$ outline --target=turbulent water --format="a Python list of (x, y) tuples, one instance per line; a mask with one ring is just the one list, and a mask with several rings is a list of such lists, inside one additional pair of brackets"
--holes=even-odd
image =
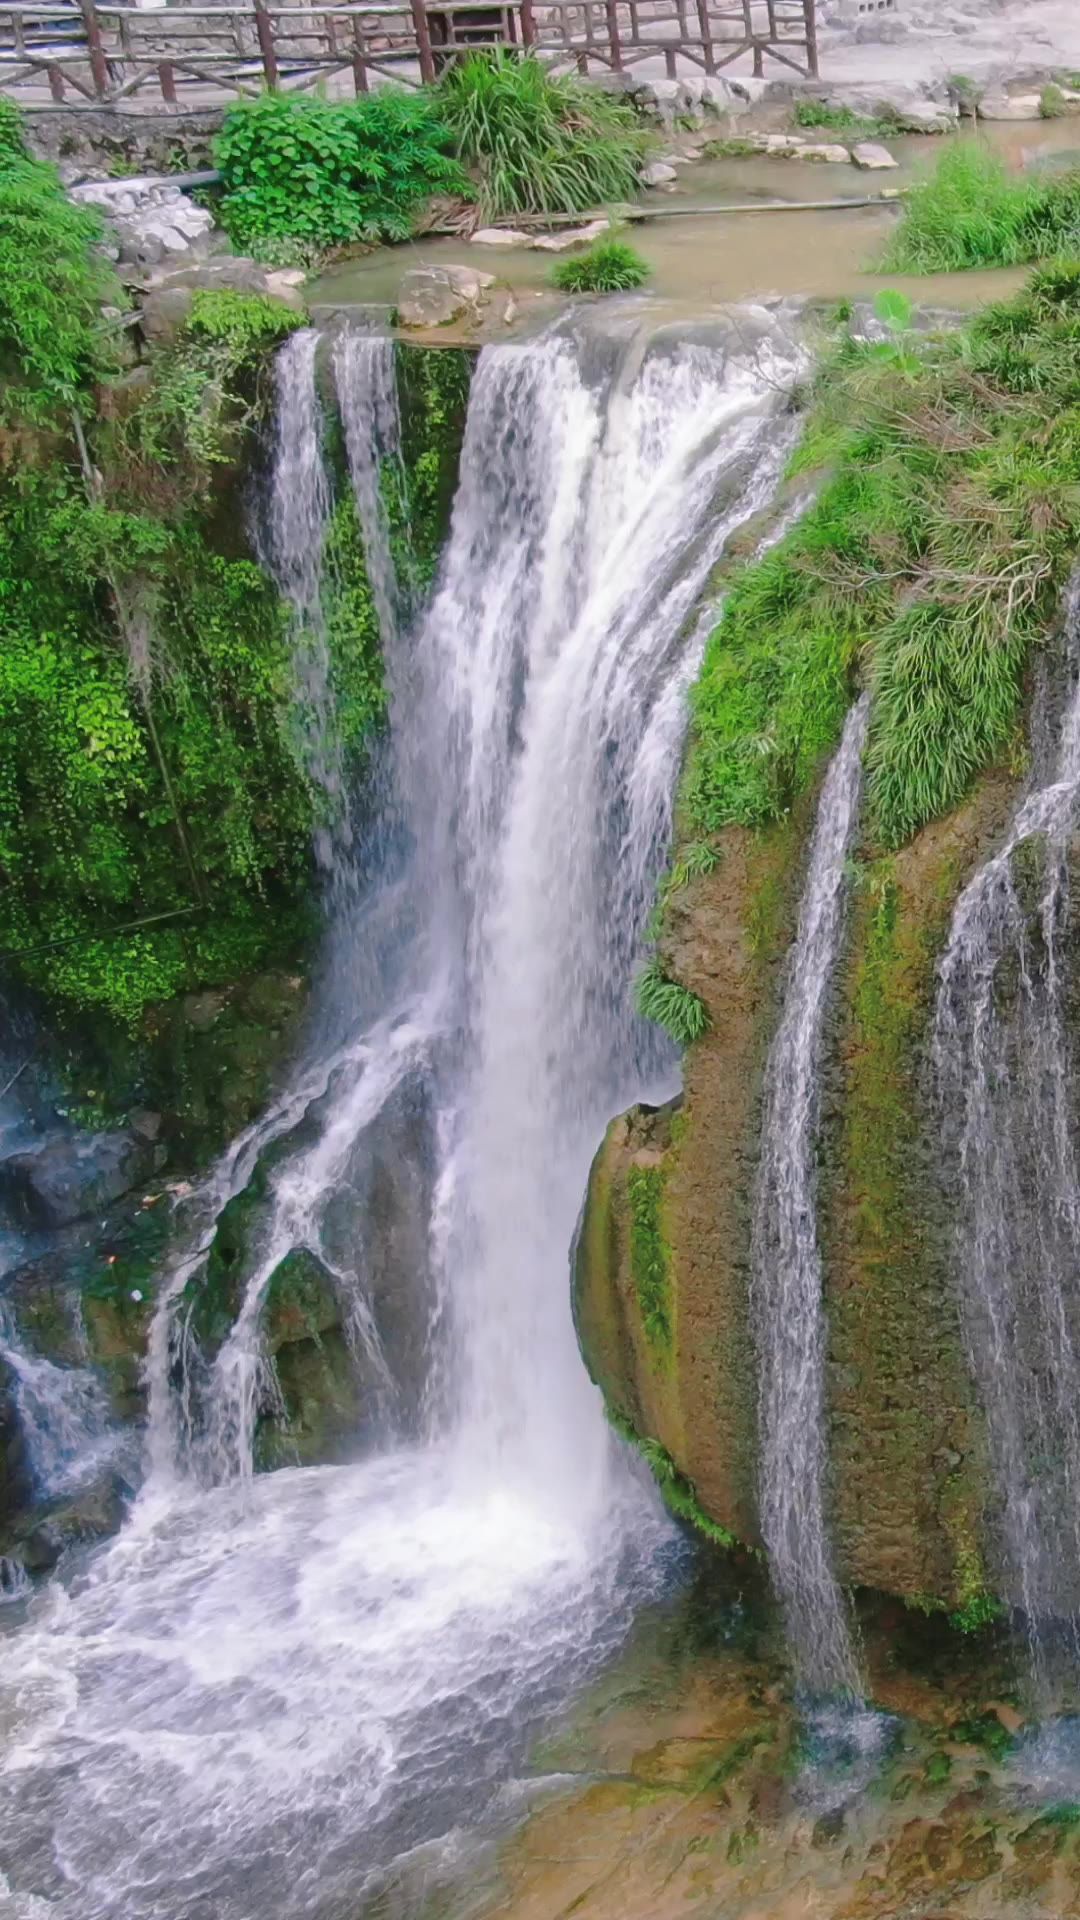
[(956, 1268), (969, 1352), (986, 1419), (1001, 1508), (1002, 1590), (1021, 1617), (1028, 1637), (1037, 1700), (1051, 1705), (1064, 1658), (1073, 1673), (1080, 1654), (1080, 1315), (1080, 1172), (1075, 1125), (1077, 1085), (1068, 1035), (1066, 948), (1070, 891), (1068, 851), (1080, 817), (1080, 586), (1073, 585), (1066, 611), (1067, 691), (1056, 752), (1020, 804), (1001, 848), (979, 870), (956, 903), (947, 948), (940, 964), (933, 1046), (935, 1078), (957, 1203)]
[(761, 1154), (752, 1241), (752, 1296), (760, 1375), (760, 1513), (772, 1577), (782, 1603), (799, 1685), (807, 1696), (857, 1696), (860, 1682), (843, 1600), (832, 1569), (825, 1506), (824, 1388), (825, 1325), (822, 1301), (822, 1267), (816, 1227), (816, 1162), (824, 1017), (841, 939), (846, 864), (857, 825), (870, 697), (864, 694), (851, 710), (821, 793), (779, 1026), (766, 1065)]
[[(360, 1898), (411, 1851), (478, 1819), (523, 1761), (533, 1727), (622, 1637), (634, 1607), (661, 1577), (671, 1532), (614, 1443), (575, 1349), (567, 1260), (591, 1156), (613, 1111), (674, 1081), (668, 1045), (633, 1013), (631, 979), (669, 828), (687, 685), (701, 650), (692, 615), (727, 532), (762, 505), (777, 481), (787, 442), (776, 413), (798, 358), (760, 313), (696, 343), (554, 333), (527, 346), (485, 349), (474, 377), (452, 526), (431, 604), (410, 623), (395, 597), (386, 518), (355, 404), (358, 381), (376, 395), (388, 361), (371, 343), (338, 345), (335, 368), (371, 573), (385, 582), (384, 635), (393, 717), (382, 814), (395, 824), (365, 843), (365, 885), (341, 893), (317, 1043), (277, 1105), (232, 1148), (194, 1203), (186, 1241), (163, 1285), (151, 1343), (149, 1477), (126, 1531), (71, 1584), (36, 1598), (27, 1625), (0, 1648), (0, 1858), (21, 1920), (42, 1911), (79, 1920), (356, 1920)], [(262, 1303), (283, 1253), (315, 1249), (341, 1289), (356, 1353), (381, 1404), (364, 1455), (343, 1465), (251, 1475), (258, 1419), (273, 1400), (273, 1368), (263, 1344)], [(401, 1112), (424, 1165), (415, 1190), (426, 1210), (418, 1303), (422, 1365), (389, 1340), (364, 1208), (347, 1210)], [(280, 566), (282, 527), (325, 529), (328, 509), (309, 335), (285, 349), (272, 511)], [(191, 1311), (219, 1214), (260, 1163), (267, 1199), (233, 1329), (215, 1354), (200, 1353)], [(320, 592), (296, 560), (294, 603), (314, 631)], [(394, 458), (394, 415), (373, 428), (380, 461)]]

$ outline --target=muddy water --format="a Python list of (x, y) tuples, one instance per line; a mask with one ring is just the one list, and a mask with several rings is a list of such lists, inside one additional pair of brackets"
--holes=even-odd
[[(895, 202), (823, 211), (774, 212), (775, 203), (860, 199), (909, 184), (932, 165), (942, 149), (942, 140), (914, 137), (889, 142), (900, 167), (889, 174), (869, 174), (849, 165), (817, 164), (756, 156), (703, 161), (680, 169), (675, 190), (649, 198), (659, 217), (634, 225), (633, 242), (653, 270), (647, 298), (659, 321), (690, 317), (717, 305), (797, 294), (819, 299), (872, 297), (885, 286), (898, 287), (923, 304), (968, 308), (1005, 296), (1024, 282), (1023, 269), (922, 276), (883, 275), (874, 269), (899, 213)], [(415, 266), (469, 263), (499, 276), (480, 337), (507, 337), (506, 315), (514, 328), (536, 324), (565, 301), (547, 286), (553, 257), (530, 249), (489, 249), (451, 238), (435, 238), (377, 252), (330, 269), (309, 291), (316, 304), (393, 306), (404, 272)], [(1073, 153), (1080, 165), (1080, 118), (1042, 123), (995, 124), (980, 134), (1014, 166), (1027, 165)], [(670, 210), (760, 203), (761, 212), (690, 212), (668, 219)], [(450, 341), (454, 330), (443, 327), (429, 337)]]
[(632, 1646), (535, 1754), (531, 1806), (524, 1784), (506, 1837), (483, 1858), (463, 1862), (460, 1882), (426, 1886), (422, 1920), (728, 1920), (1064, 1920), (1080, 1914), (1080, 1809), (1060, 1798), (1060, 1788), (1031, 1785), (1003, 1648), (992, 1639), (965, 1640), (941, 1623), (888, 1605), (865, 1613), (862, 1624), (873, 1695), (886, 1731), (870, 1763), (842, 1729), (808, 1747), (781, 1679), (780, 1637), (754, 1563), (703, 1568), (680, 1599), (642, 1619)]

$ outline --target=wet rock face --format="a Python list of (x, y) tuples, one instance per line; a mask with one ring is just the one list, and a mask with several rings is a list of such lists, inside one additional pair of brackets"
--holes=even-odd
[(33, 1230), (58, 1228), (102, 1213), (141, 1182), (150, 1178), (165, 1157), (144, 1133), (132, 1130), (89, 1134), (75, 1133), (46, 1140), (0, 1161), (0, 1200), (18, 1226)]
[(4, 1526), (22, 1510), (32, 1495), (32, 1480), (16, 1404), (14, 1374), (10, 1367), (0, 1358), (0, 1526)]
[[(965, 1355), (950, 1256), (951, 1221), (927, 1106), (925, 1058), (937, 960), (956, 896), (1006, 819), (1014, 788), (1007, 779), (987, 775), (968, 804), (886, 860), (864, 847), (829, 1015), (823, 1080), (818, 1215), (827, 1323), (826, 1400), (829, 1523), (840, 1579), (967, 1612), (994, 1586), (985, 1437)], [(712, 1030), (685, 1055), (683, 1099), (658, 1114), (636, 1108), (613, 1123), (592, 1171), (576, 1262), (577, 1320), (583, 1353), (611, 1408), (641, 1436), (658, 1441), (691, 1484), (706, 1515), (745, 1542), (756, 1543), (756, 1356), (748, 1325), (749, 1244), (757, 1165), (761, 1074), (779, 1010), (784, 968), (797, 914), (811, 804), (786, 824), (756, 836), (730, 828), (719, 838), (720, 861), (667, 901), (661, 950), (665, 972), (705, 1000)], [(655, 1306), (634, 1249), (643, 1180), (653, 1186), (670, 1340), (657, 1343)]]

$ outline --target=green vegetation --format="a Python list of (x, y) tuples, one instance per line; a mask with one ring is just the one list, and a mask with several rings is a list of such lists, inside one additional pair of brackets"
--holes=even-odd
[(874, 690), (869, 762), (872, 827), (889, 848), (961, 799), (975, 773), (1008, 746), (1017, 718), (1022, 673), (1029, 646), (1051, 626), (1080, 535), (1080, 501), (1075, 482), (1080, 446), (1080, 267), (1059, 265), (1038, 272), (1021, 298), (983, 311), (961, 331), (920, 340), (906, 334), (875, 345), (846, 341), (820, 377), (797, 468), (825, 467), (829, 475), (810, 510), (780, 544), (735, 576), (694, 693), (694, 727), (684, 791), (687, 832), (705, 835), (733, 821), (756, 826), (784, 815), (836, 740), (857, 671)]
[(923, 1775), (925, 1784), (931, 1788), (945, 1785), (949, 1781), (952, 1771), (952, 1760), (948, 1754), (939, 1751), (930, 1754), (924, 1764)]
[[(0, 109), (0, 244), (6, 264), (0, 298), (6, 360), (0, 454), (0, 726), (11, 746), (0, 769), (1, 946), (18, 975), (64, 1010), (95, 1010), (137, 1033), (147, 1007), (184, 991), (233, 982), (248, 969), (294, 962), (308, 930), (312, 830), (320, 806), (285, 720), (295, 701), (289, 616), (272, 585), (237, 542), (236, 487), (265, 408), (267, 356), (302, 318), (278, 301), (223, 290), (198, 292), (175, 343), (153, 350), (137, 378), (116, 374), (98, 304), (110, 288), (96, 220), (69, 207), (54, 171), (22, 157), (9, 112)], [(327, 634), (343, 750), (356, 763), (364, 754), (386, 704), (375, 620), (352, 497), (344, 492), (328, 531)], [(406, 399), (409, 445), (418, 475), (402, 514), (422, 535), (421, 585), (433, 568), (465, 387), (458, 355), (445, 374), (412, 377)]]
[(964, 140), (943, 153), (933, 173), (913, 188), (906, 201), (903, 216), (884, 255), (882, 266), (886, 272), (927, 273), (1021, 264), (1080, 250), (1080, 172), (1049, 177), (1012, 174), (993, 150), (974, 140)]
[(849, 134), (860, 138), (895, 136), (901, 129), (896, 116), (887, 113), (876, 117), (863, 116), (842, 105), (831, 105), (821, 101), (803, 100), (795, 103), (792, 115), (793, 125), (805, 129), (826, 129)]
[(679, 1046), (686, 1047), (703, 1036), (710, 1026), (708, 1013), (703, 1001), (695, 994), (666, 975), (658, 957), (654, 956), (639, 975), (636, 984), (636, 1004), (642, 1016), (664, 1027)]
[(997, 1762), (1002, 1761), (1014, 1747), (1016, 1743), (995, 1712), (989, 1709), (981, 1713), (971, 1715), (951, 1724), (947, 1730), (950, 1741), (962, 1745), (975, 1747), (988, 1754)]
[(91, 379), (104, 367), (100, 307), (117, 289), (111, 269), (96, 247), (103, 231), (96, 213), (73, 205), (61, 191), (55, 169), (23, 156), (14, 113), (7, 102), (0, 123), (0, 424), (47, 423), (57, 407), (88, 409)]
[(627, 103), (571, 78), (551, 76), (538, 60), (500, 52), (475, 56), (452, 66), (438, 87), (438, 109), (449, 126), (456, 154), (477, 175), (482, 216), (488, 220), (523, 212), (578, 212), (630, 198), (636, 193), (638, 170), (651, 140)]
[(630, 1266), (643, 1326), (650, 1341), (665, 1353), (670, 1347), (673, 1334), (670, 1289), (670, 1256), (663, 1234), (661, 1218), (664, 1178), (663, 1167), (632, 1165), (628, 1172), (627, 1187), (630, 1211)]
[(1041, 91), (1039, 101), (1040, 116), (1044, 119), (1052, 119), (1064, 117), (1069, 111), (1067, 102), (1060, 86), (1052, 82), (1044, 86)]
[(382, 87), (354, 100), (333, 103), (275, 91), (230, 109), (215, 145), (215, 157), (224, 179), (221, 219), (238, 245), (258, 249), (263, 242), (297, 241), (320, 252), (356, 241), (408, 238), (421, 205), (435, 192), (467, 193), (469, 183), (448, 151), (451, 136), (434, 92)]
[(632, 1434), (634, 1441), (656, 1478), (664, 1503), (672, 1513), (688, 1522), (716, 1545), (730, 1549), (737, 1544), (733, 1535), (707, 1515), (700, 1504), (693, 1484), (676, 1466), (667, 1450), (658, 1441), (649, 1438), (641, 1439)]
[(631, 246), (613, 236), (600, 238), (580, 254), (558, 263), (551, 275), (553, 285), (563, 291), (578, 293), (608, 293), (633, 289), (643, 285), (652, 271), (642, 256)]

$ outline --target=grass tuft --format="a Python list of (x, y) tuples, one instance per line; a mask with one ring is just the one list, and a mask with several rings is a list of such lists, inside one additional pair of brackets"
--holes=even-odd
[(665, 1028), (678, 1045), (685, 1048), (701, 1038), (709, 1029), (710, 1022), (704, 1002), (691, 991), (665, 975), (659, 959), (654, 955), (638, 977), (636, 988), (637, 1007), (642, 1016)]
[(646, 261), (633, 247), (615, 237), (605, 237), (597, 240), (585, 252), (557, 263), (551, 274), (552, 285), (564, 292), (604, 294), (638, 288), (648, 279), (651, 271)]
[(500, 51), (471, 57), (453, 66), (441, 81), (436, 95), (440, 116), (449, 128), (455, 153), (478, 176), (481, 216), (487, 220), (525, 212), (582, 212), (635, 197), (642, 158), (653, 140), (626, 102), (568, 77), (555, 77), (533, 57), (519, 58)]
[[(857, 682), (874, 691), (868, 761), (871, 828), (885, 848), (896, 846), (962, 799), (974, 776), (1014, 739), (1027, 651), (1053, 624), (1080, 539), (1080, 264), (1055, 260), (1035, 274), (1020, 299), (984, 310), (960, 330), (939, 336), (902, 335), (873, 345), (845, 340), (818, 380), (798, 468), (824, 467), (828, 475), (811, 509), (775, 548), (734, 575), (693, 696), (693, 727), (683, 792), (686, 836), (705, 836), (730, 823), (759, 826), (784, 816), (834, 745)], [(662, 976), (647, 989), (660, 998)]]
[(976, 140), (965, 140), (946, 150), (933, 172), (910, 191), (902, 218), (886, 250), (881, 267), (887, 272), (930, 273), (1022, 264), (1080, 250), (1080, 172), (1049, 178), (1010, 174), (1000, 157)]

